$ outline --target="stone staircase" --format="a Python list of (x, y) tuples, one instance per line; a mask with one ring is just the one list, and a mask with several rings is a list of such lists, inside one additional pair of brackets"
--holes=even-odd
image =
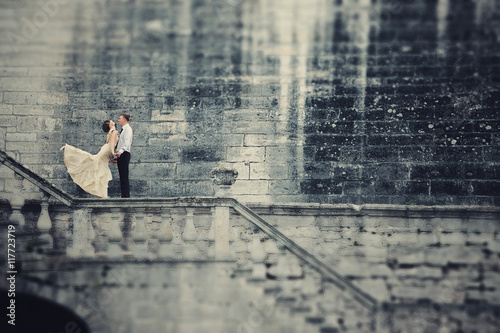
[[(9, 168), (0, 168), (6, 186), (0, 201), (0, 224), (16, 227), (17, 253), (22, 288), (70, 307), (91, 324), (95, 332), (194, 332), (215, 330), (221, 332), (465, 332), (496, 332), (499, 322), (498, 264), (500, 256), (498, 233), (499, 210), (495, 208), (406, 206), (382, 207), (353, 207), (314, 205), (300, 208), (294, 205), (251, 205), (252, 209), (225, 195), (228, 185), (218, 184), (218, 197), (139, 198), (102, 200), (74, 198), (53, 186), (0, 151), (0, 161)], [(0, 235), (0, 248), (6, 253), (6, 232)], [(112, 322), (108, 316), (117, 316)], [(109, 278), (118, 275), (123, 279)]]
[[(257, 291), (261, 298), (253, 298), (250, 305), (257, 310), (249, 312), (249, 317), (237, 324), (238, 330), (257, 331), (270, 327), (288, 332), (372, 332), (376, 330), (376, 317), (377, 303), (375, 299), (298, 245), (237, 200), (223, 197), (157, 198), (109, 199), (104, 200), (75, 198), (58, 189), (11, 158), (0, 150), (0, 161), (15, 172), (15, 178), (18, 183), (2, 205), (4, 223), (11, 223), (17, 226), (19, 240), (25, 239), (25, 249), (21, 250), (23, 268), (32, 279), (43, 279), (43, 272), (49, 269), (65, 270), (72, 266), (93, 263), (125, 264), (149, 263), (155, 265), (174, 263), (178, 264), (194, 262), (232, 262), (232, 277), (251, 290)], [(21, 192), (24, 179), (30, 182), (41, 192), (39, 200), (19, 200), (14, 191)], [(57, 284), (64, 284), (64, 280), (58, 280)]]
[[(248, 240), (249, 254), (253, 264), (251, 272), (246, 272), (248, 282), (263, 287), (266, 293), (274, 296), (276, 304), (282, 311), (287, 312), (294, 318), (301, 317), (308, 327), (307, 332), (341, 332), (345, 331), (372, 332), (376, 330), (375, 314), (377, 303), (375, 299), (302, 248), (248, 208), (235, 200), (233, 208), (236, 212), (250, 221), (257, 230), (253, 230), (252, 239)], [(242, 240), (242, 235), (238, 235), (237, 242)], [(297, 332), (305, 332), (305, 327)]]

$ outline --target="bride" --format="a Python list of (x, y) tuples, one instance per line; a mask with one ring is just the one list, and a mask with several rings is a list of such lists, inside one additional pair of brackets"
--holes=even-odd
[(108, 198), (108, 182), (112, 179), (112, 175), (108, 165), (112, 157), (118, 138), (118, 133), (116, 129), (115, 124), (112, 120), (104, 120), (102, 127), (103, 131), (107, 133), (106, 143), (102, 146), (98, 154), (94, 155), (82, 150), (67, 144), (60, 149), (64, 151), (64, 162), (70, 175), (75, 183), (77, 184), (85, 191), (100, 198)]

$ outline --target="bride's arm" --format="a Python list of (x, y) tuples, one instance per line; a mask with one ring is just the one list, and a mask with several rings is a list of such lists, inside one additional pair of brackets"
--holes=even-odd
[[(117, 141), (117, 132), (116, 130), (112, 132), (110, 140), (111, 150), (111, 155), (113, 155), (114, 154)], [(110, 161), (113, 161), (112, 158), (113, 157), (110, 157)]]
[(112, 132), (110, 140), (111, 146), (112, 154), (114, 154), (116, 145), (117, 143), (117, 132), (116, 130)]

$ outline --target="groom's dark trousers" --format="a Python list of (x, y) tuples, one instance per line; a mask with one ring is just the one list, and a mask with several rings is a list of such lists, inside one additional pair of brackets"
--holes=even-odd
[(124, 198), (128, 198), (130, 197), (129, 174), (129, 164), (131, 156), (131, 154), (130, 153), (125, 151), (117, 159), (117, 165), (120, 179), (121, 191), (121, 197)]

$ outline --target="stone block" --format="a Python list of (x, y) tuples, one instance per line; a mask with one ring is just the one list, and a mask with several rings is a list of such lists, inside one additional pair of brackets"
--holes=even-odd
[[(458, 285), (471, 285), (477, 283), (480, 279), (480, 272), (478, 268), (473, 265), (462, 266), (464, 267), (452, 269), (447, 270), (445, 277), (447, 278), (444, 280), (450, 283)], [(489, 274), (485, 273), (485, 277)]]
[(150, 128), (151, 133), (170, 134), (178, 133), (182, 133), (186, 126), (185, 122), (162, 122), (160, 123), (152, 124)]
[(38, 92), (13, 92), (5, 91), (3, 97), (3, 103), (9, 104), (26, 105), (30, 105), (37, 104), (38, 98)]
[(41, 77), (66, 77), (71, 74), (74, 74), (74, 67), (67, 66), (67, 67), (62, 66), (60, 67), (41, 67), (36, 66), (32, 67), (29, 67), (28, 72), (28, 76)]
[(410, 245), (415, 246), (419, 243), (417, 234), (415, 233), (407, 233), (403, 231), (401, 232), (392, 232), (387, 233), (386, 242), (388, 243), (386, 244), (398, 246), (399, 245)]
[(472, 290), (468, 290), (465, 297), (467, 300), (479, 302), (487, 302), (491, 304), (499, 305), (500, 303), (500, 293), (497, 291), (488, 291)]
[(249, 180), (250, 178), (250, 170), (249, 163), (245, 163), (241, 162), (239, 163), (234, 163), (230, 164), (230, 167), (235, 169), (238, 173), (238, 175), (236, 179), (236, 181), (241, 180)]
[(46, 86), (46, 79), (37, 77), (0, 77), (0, 91), (43, 91)]
[(270, 223), (279, 228), (284, 227), (301, 227), (306, 228), (312, 230), (313, 233), (317, 233), (318, 231), (314, 226), (315, 216), (296, 216), (287, 214), (283, 216), (284, 215), (268, 215), (258, 214), (267, 220)]
[(483, 244), (487, 243), (488, 244), (493, 243), (495, 242), (494, 237), (494, 235), (489, 233), (482, 233), (470, 232), (472, 233), (467, 233), (466, 238), (466, 242), (469, 244)]
[(213, 147), (207, 146), (201, 147), (194, 147), (184, 148), (182, 151), (182, 162), (186, 163), (195, 162), (217, 162), (224, 159), (224, 150)]
[(264, 180), (239, 180), (241, 181), (236, 181), (234, 185), (230, 189), (230, 193), (237, 195), (245, 194), (246, 195), (252, 194), (253, 195), (264, 195), (269, 193), (269, 182)]
[(374, 246), (385, 246), (388, 244), (387, 241), (387, 236), (379, 234), (373, 234), (369, 232), (362, 232), (357, 236), (358, 241), (361, 245), (370, 247), (370, 248)]
[(274, 197), (271, 197), (268, 193), (265, 193), (261, 194), (246, 194), (248, 195), (242, 194), (234, 194), (234, 198), (244, 203), (270, 203), (274, 202)]
[(131, 315), (139, 322), (143, 320), (152, 319), (158, 317), (159, 313), (159, 308), (154, 306), (150, 301), (136, 301), (135, 303), (134, 301), (134, 306), (135, 314)]
[(185, 191), (184, 195), (189, 196), (210, 195), (214, 195), (214, 187), (213, 183), (209, 180), (205, 180), (207, 181), (191, 181), (186, 183), (185, 186)]
[(15, 133), (7, 133), (6, 141), (11, 141), (30, 142), (37, 141), (37, 134), (35, 133), (19, 133), (13, 132)]
[(451, 233), (447, 233), (443, 232), (439, 234), (438, 235), (441, 245), (465, 245), (467, 237), (467, 235), (463, 233), (456, 233), (458, 232)]
[(15, 174), (14, 171), (9, 168), (5, 167), (0, 167), (0, 179), (13, 179)]
[(328, 215), (324, 216), (320, 215), (316, 217), (316, 224), (320, 229), (329, 228), (334, 228), (343, 227), (345, 224), (344, 217), (340, 216), (332, 216)]
[[(20, 153), (39, 153), (41, 149), (46, 149), (48, 149), (48, 145), (44, 144), (43, 148), (40, 145), (36, 146), (32, 144), (26, 144), (26, 142), (6, 142), (6, 150), (9, 151), (16, 151)], [(53, 146), (54, 150), (57, 148)]]
[(370, 265), (356, 261), (348, 259), (342, 259), (340, 263), (334, 267), (333, 267), (336, 271), (345, 276), (361, 277), (366, 278), (371, 276)]
[(0, 115), (0, 127), (15, 127), (17, 124), (17, 117), (13, 115)]
[[(485, 271), (483, 275), (483, 282), (486, 288), (491, 287), (496, 289), (500, 284), (500, 272), (492, 271)], [(500, 290), (496, 292), (500, 293)]]
[(430, 279), (438, 279), (442, 277), (443, 273), (441, 268), (435, 268), (429, 267), (421, 266), (416, 268), (404, 269), (399, 268), (395, 270), (395, 275), (398, 277), (407, 278)]
[(388, 248), (384, 246), (364, 246), (365, 253), (364, 258), (365, 261), (371, 263), (382, 263), (386, 264), (387, 260)]
[[(61, 124), (59, 120), (53, 118), (41, 116), (35, 116), (29, 115), (17, 118), (17, 131), (22, 132), (40, 131), (45, 132), (51, 132), (56, 131), (61, 129)], [(50, 110), (47, 111), (50, 112)]]
[(154, 197), (154, 196), (161, 197), (167, 197), (172, 196), (170, 197), (180, 196), (184, 195), (185, 191), (185, 183), (173, 180), (169, 181), (157, 180), (150, 186), (149, 191), (150, 195)]
[(261, 122), (255, 121), (257, 122), (243, 122), (233, 123), (232, 126), (227, 128), (229, 133), (238, 134), (271, 134), (277, 132), (273, 122), (269, 121), (263, 122), (265, 121), (259, 121)]
[(153, 319), (144, 319), (140, 317), (135, 317), (134, 320), (130, 320), (131, 327), (134, 331), (153, 332), (158, 332), (163, 331), (164, 326), (163, 325), (163, 324)]
[(172, 163), (166, 162), (168, 163), (141, 163), (139, 168), (134, 168), (134, 176), (140, 179), (143, 179), (147, 177), (152, 177), (152, 178), (165, 180), (166, 179), (173, 179), (179, 176), (176, 172), (177, 165), (176, 163)]
[[(55, 166), (51, 165), (46, 165), (39, 164), (35, 165), (30, 165), (30, 170), (42, 177), (46, 179), (50, 179), (55, 177), (54, 176)], [(35, 150), (36, 152), (36, 149), (32, 149), (30, 150)]]
[(439, 235), (433, 232), (424, 232), (422, 233), (417, 233), (418, 243), (420, 246), (425, 247), (430, 245), (434, 245), (439, 243)]
[(265, 121), (269, 119), (269, 110), (255, 109), (241, 109), (241, 108), (236, 111), (232, 109), (226, 110), (224, 112), (225, 121), (227, 121), (227, 125), (231, 125), (233, 122), (242, 121)]
[(293, 226), (287, 226), (285, 227), (280, 227), (279, 229), (286, 237), (294, 239), (296, 237), (297, 231), (297, 227)]
[(152, 110), (151, 113), (151, 120), (155, 121), (172, 122), (181, 122), (186, 121), (186, 119), (185, 108), (171, 108), (173, 109), (163, 110)]
[(0, 115), (8, 115), (13, 114), (13, 106), (11, 105), (0, 104)]
[(475, 264), (485, 259), (485, 255), (481, 249), (474, 247), (452, 246), (446, 247), (437, 247), (427, 248), (423, 251), (425, 258), (425, 263), (431, 265), (441, 266), (445, 266), (449, 263), (456, 264)]
[(386, 301), (390, 301), (390, 294), (388, 290), (387, 285), (385, 281), (381, 279), (361, 279), (356, 281), (356, 284), (360, 286), (362, 290), (368, 293), (380, 302)]
[(496, 240), (494, 241), (488, 242), (488, 249), (495, 253), (500, 253), (500, 240)]
[(176, 179), (195, 180), (209, 180), (209, 173), (212, 168), (216, 165), (213, 163), (192, 163), (194, 164), (186, 163), (177, 164), (176, 169)]
[(250, 97), (242, 97), (241, 100), (241, 105), (247, 108), (250, 106), (254, 107), (256, 109), (268, 109), (277, 107), (279, 104), (278, 98), (274, 97), (276, 96), (264, 97), (257, 96), (254, 96)]
[(394, 228), (403, 228), (408, 231), (409, 227), (409, 220), (390, 216), (389, 217), (383, 216), (379, 216), (375, 215), (373, 216), (369, 215), (362, 218), (363, 223), (363, 227), (367, 230), (379, 232), (390, 232), (394, 230)]
[[(53, 131), (55, 132), (44, 132), (36, 133), (37, 135), (38, 140), (44, 142), (64, 142), (63, 132)], [(99, 140), (100, 141), (96, 142), (96, 146), (99, 147), (103, 144), (104, 138), (103, 134), (99, 134)], [(59, 151), (57, 151), (57, 153), (62, 153)]]
[(38, 93), (38, 101), (37, 99), (38, 104), (57, 105), (64, 105), (68, 104), (69, 100), (68, 94), (66, 93), (54, 92), (42, 92)]
[(389, 247), (388, 252), (388, 258), (397, 260), (399, 265), (419, 265), (425, 263), (425, 255), (423, 251), (419, 248), (415, 247), (396, 247), (392, 246), (394, 247)]
[(293, 162), (295, 161), (294, 154), (295, 149), (291, 147), (276, 147), (272, 146), (270, 147), (266, 147), (266, 151), (265, 160), (268, 163), (284, 163)]
[(305, 194), (322, 196), (323, 195), (341, 195), (343, 191), (343, 182), (338, 180), (322, 179), (308, 179), (300, 182), (301, 188), (301, 192)]
[[(500, 292), (497, 290), (493, 291), (486, 291), (484, 294), (484, 300), (490, 304), (499, 305), (500, 305)], [(498, 284), (497, 285), (498, 287)]]
[(369, 264), (368, 268), (370, 276), (373, 277), (388, 278), (393, 276), (394, 272), (388, 267), (386, 263), (373, 263), (365, 259), (363, 261)]
[(467, 230), (471, 232), (478, 233), (491, 234), (495, 234), (495, 232), (498, 232), (498, 224), (495, 223), (495, 217), (484, 214), (487, 216), (479, 216), (466, 220), (467, 219), (462, 220), (462, 224), (467, 228), (461, 228)]
[(288, 176), (288, 166), (285, 164), (280, 164), (258, 163), (250, 163), (250, 179), (286, 179)]
[(264, 162), (265, 158), (265, 147), (228, 147), (227, 150), (227, 162)]
[(439, 294), (440, 289), (436, 286), (419, 287), (411, 286), (393, 286), (391, 289), (391, 296), (395, 297), (402, 300), (411, 300), (426, 299), (431, 300), (435, 298), (435, 296)]
[(0, 77), (18, 77), (27, 76), (28, 72), (28, 67), (2, 67), (4, 66), (0, 67)]
[(227, 146), (233, 146), (240, 147), (244, 146), (244, 139), (245, 135), (243, 134), (222, 134), (221, 137), (221, 142), (222, 142)]
[(244, 138), (244, 146), (264, 146), (268, 147), (273, 146), (283, 146), (293, 143), (288, 140), (288, 135), (268, 134), (246, 134)]
[[(308, 227), (298, 226), (297, 229), (297, 235), (300, 237), (315, 239), (315, 240), (320, 238), (321, 234), (319, 230), (313, 227)], [(314, 219), (315, 218), (311, 217), (302, 217), (303, 221), (303, 225), (311, 224), (312, 226)], [(308, 223), (306, 222), (311, 221)]]
[(140, 149), (134, 150), (134, 158), (144, 163), (154, 162), (158, 163), (163, 162), (180, 162), (181, 158), (180, 150), (174, 147), (154, 147), (150, 146), (146, 149)]

